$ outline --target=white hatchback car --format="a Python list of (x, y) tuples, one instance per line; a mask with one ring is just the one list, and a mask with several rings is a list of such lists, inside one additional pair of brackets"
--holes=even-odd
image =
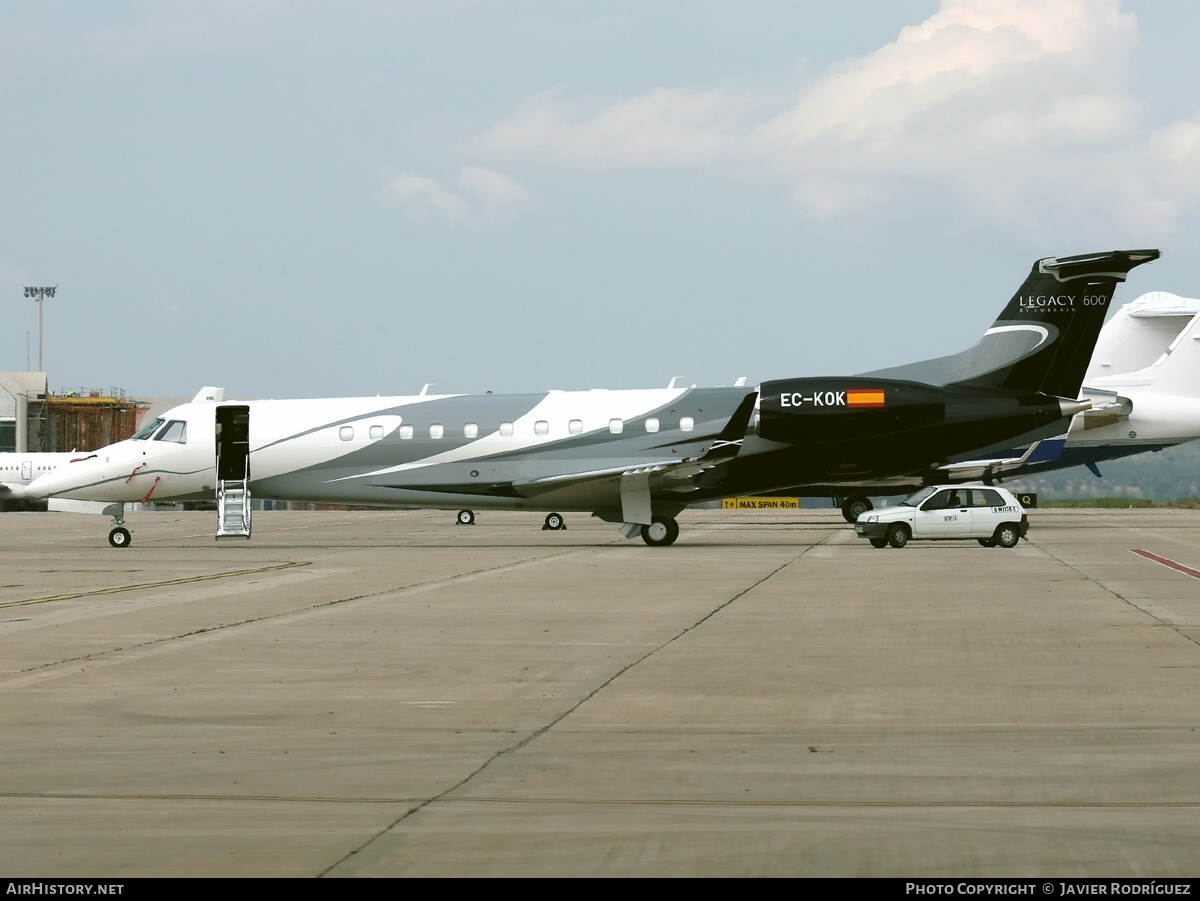
[(870, 510), (860, 515), (855, 525), (856, 534), (869, 540), (874, 547), (902, 548), (911, 540), (977, 539), (984, 547), (1014, 547), (1028, 533), (1028, 520), (1024, 509), (1013, 495), (1005, 489), (981, 485), (928, 486), (906, 498), (894, 507)]

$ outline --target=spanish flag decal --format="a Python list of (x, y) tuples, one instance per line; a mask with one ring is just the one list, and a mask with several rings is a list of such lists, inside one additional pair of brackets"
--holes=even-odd
[(864, 408), (885, 406), (885, 394), (883, 389), (847, 389), (847, 406), (852, 407)]

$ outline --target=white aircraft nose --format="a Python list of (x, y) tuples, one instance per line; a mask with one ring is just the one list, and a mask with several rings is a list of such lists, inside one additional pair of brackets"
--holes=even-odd
[(50, 497), (82, 487), (90, 481), (89, 474), (90, 467), (80, 468), (78, 463), (68, 463), (50, 472), (44, 474), (36, 478), (25, 487), (25, 496), (29, 498), (41, 499)]

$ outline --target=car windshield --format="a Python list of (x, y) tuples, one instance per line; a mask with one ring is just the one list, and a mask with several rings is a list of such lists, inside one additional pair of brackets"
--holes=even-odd
[(936, 486), (929, 486), (918, 491), (910, 495), (900, 502), (901, 505), (916, 507), (938, 490)]
[(163, 425), (164, 419), (158, 418), (145, 426), (133, 435), (131, 440), (146, 440), (150, 438), (159, 427)]

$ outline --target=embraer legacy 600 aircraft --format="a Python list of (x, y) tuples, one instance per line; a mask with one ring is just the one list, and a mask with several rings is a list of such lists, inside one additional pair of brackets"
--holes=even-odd
[(911, 493), (927, 485), (980, 481), (994, 485), (1069, 467), (1085, 466), (1100, 478), (1098, 463), (1141, 453), (1153, 451), (1200, 439), (1200, 301), (1162, 292), (1151, 292), (1122, 307), (1102, 328), (1079, 396), (1092, 406), (1074, 417), (1067, 434), (967, 461), (951, 463), (934, 472), (880, 480), (796, 486), (772, 494), (839, 498), (844, 517), (851, 522), (874, 505), (869, 497)]
[[(478, 508), (547, 511), (546, 527), (561, 528), (563, 511), (583, 511), (622, 526), (623, 534), (656, 546), (673, 544), (678, 535), (677, 515), (689, 505), (734, 494), (755, 494), (808, 482), (835, 482), (927, 472), (950, 462), (1063, 433), (1071, 416), (1089, 406), (1075, 399), (1115, 288), (1134, 267), (1160, 256), (1154, 249), (1041, 259), (979, 343), (958, 354), (866, 375), (784, 379), (749, 388), (563, 391), (520, 395), (456, 395), (191, 403), (173, 409), (132, 437), (41, 477), (26, 489), (27, 494), (111, 502), (218, 499), (218, 536), (250, 536), (249, 497), (345, 504), (456, 509), (466, 523)], [(123, 547), (130, 541), (119, 515), (109, 541)]]

